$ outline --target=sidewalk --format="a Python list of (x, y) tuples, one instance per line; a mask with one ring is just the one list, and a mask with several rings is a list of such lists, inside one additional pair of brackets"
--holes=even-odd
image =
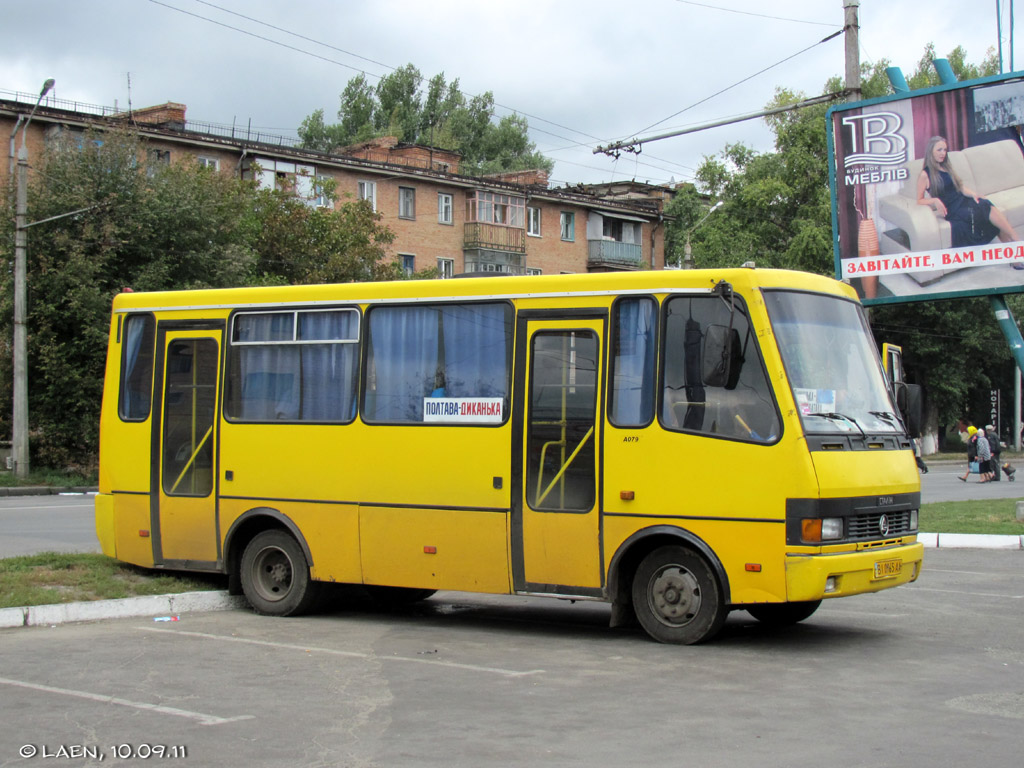
[(96, 493), (98, 489), (96, 486), (67, 486), (63, 487), (49, 486), (21, 486), (19, 487), (0, 487), (0, 497), (35, 496), (51, 495)]

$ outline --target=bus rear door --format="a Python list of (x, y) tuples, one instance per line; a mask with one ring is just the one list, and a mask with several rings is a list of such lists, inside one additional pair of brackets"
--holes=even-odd
[(224, 323), (185, 324), (164, 322), (158, 325), (153, 428), (151, 511), (151, 531), (155, 564), (215, 568), (220, 547), (216, 511), (216, 428), (219, 398), (219, 372)]

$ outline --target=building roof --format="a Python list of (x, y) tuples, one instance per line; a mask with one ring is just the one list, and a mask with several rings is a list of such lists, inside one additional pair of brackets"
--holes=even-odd
[[(175, 102), (128, 111), (47, 97), (40, 104), (32, 120), (102, 130), (129, 124), (143, 137), (249, 154), (259, 154), (331, 167), (357, 169), (364, 173), (407, 176), (450, 186), (498, 191), (534, 199), (577, 205), (611, 215), (631, 215), (646, 219), (659, 219), (666, 198), (658, 196), (624, 196), (602, 190), (602, 185), (583, 185), (554, 189), (548, 188), (546, 175), (536, 170), (476, 177), (457, 173), (458, 154), (449, 150), (402, 143), (390, 136), (329, 152), (303, 148), (298, 140), (259, 132), (237, 125), (230, 126), (186, 120), (186, 104)], [(36, 102), (37, 95), (0, 90), (0, 105), (0, 115), (13, 119), (30, 111)]]

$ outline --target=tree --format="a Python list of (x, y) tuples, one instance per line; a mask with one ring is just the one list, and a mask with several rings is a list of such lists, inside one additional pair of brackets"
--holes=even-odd
[[(825, 115), (828, 106), (819, 105), (766, 117), (775, 137), (775, 152), (758, 153), (743, 145), (728, 144), (717, 156), (706, 157), (696, 173), (696, 191), (725, 204), (690, 235), (697, 266), (735, 266), (752, 259), (760, 266), (799, 269), (830, 275), (834, 274)], [(905, 367), (911, 378), (926, 387), (926, 411), (930, 412), (932, 429), (978, 410), (971, 393), (997, 382), (1005, 382), (1010, 357), (986, 302), (980, 299), (874, 307), (870, 313), (877, 340), (902, 344)], [(706, 205), (695, 204), (695, 194), (679, 194), (666, 211), (678, 218), (667, 227), (666, 246), (672, 259), (681, 259), (686, 234), (705, 213)], [(990, 50), (980, 65), (970, 64), (962, 47), (957, 47), (947, 57), (955, 74), (963, 81), (997, 72), (996, 55)], [(865, 100), (893, 93), (886, 72), (888, 60), (862, 66), (862, 90)], [(935, 57), (934, 45), (928, 45), (907, 83), (914, 89), (939, 84), (932, 63)], [(779, 88), (768, 108), (795, 103), (805, 95)], [(823, 94), (842, 90), (841, 78), (833, 77), (825, 84)], [(1014, 298), (1011, 308), (1024, 304)]]
[[(312, 208), (288, 192), (256, 189), (256, 185), (190, 162), (166, 165), (134, 133), (110, 130), (101, 134), (67, 134), (66, 140), (53, 142), (32, 162), (35, 170), (29, 190), (29, 222), (88, 208), (86, 212), (32, 228), (28, 246), (28, 363), (31, 448), (36, 466), (91, 468), (96, 465), (100, 403), (112, 297), (121, 290), (167, 290), (292, 282), (298, 283), (399, 278), (399, 267), (386, 257), (393, 236), (365, 201), (346, 201), (338, 211)], [(6, 262), (2, 337), (9, 340), (13, 214), (0, 223), (0, 259)], [(11, 359), (7, 349), (0, 362), (0, 427), (9, 432)], [(13, 211), (13, 197), (7, 189), (4, 202)]]
[(497, 172), (533, 169), (552, 170), (553, 162), (539, 153), (528, 137), (528, 121), (520, 115), (508, 115), (495, 122), (495, 107), (492, 92), (468, 98), (460, 91), (458, 78), (448, 83), (443, 72), (431, 78), (423, 90), (424, 78), (414, 65), (408, 64), (381, 78), (375, 89), (371, 87), (362, 73), (351, 79), (341, 94), (337, 124), (329, 125), (324, 122), (323, 110), (316, 110), (304, 119), (298, 131), (304, 147), (323, 151), (385, 135), (396, 136), (399, 140), (457, 151), (463, 156), (462, 172), (473, 175)]

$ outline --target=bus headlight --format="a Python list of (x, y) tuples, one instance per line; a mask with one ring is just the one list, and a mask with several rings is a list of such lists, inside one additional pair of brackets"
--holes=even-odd
[(806, 542), (815, 543), (838, 540), (843, 537), (843, 518), (814, 518), (812, 519), (803, 519), (801, 526), (801, 538)]

